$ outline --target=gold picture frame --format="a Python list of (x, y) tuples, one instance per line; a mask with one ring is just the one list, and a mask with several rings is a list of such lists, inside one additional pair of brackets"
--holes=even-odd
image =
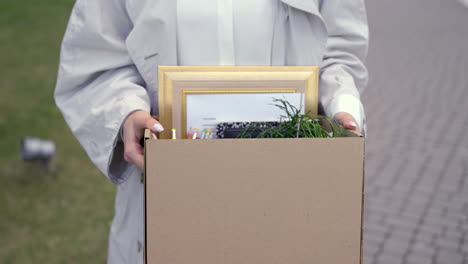
[[(305, 108), (306, 112), (310, 111), (312, 115), (316, 115), (318, 108), (318, 96), (319, 66), (158, 66), (158, 82), (159, 121), (167, 128), (169, 123), (172, 128), (176, 128), (177, 134), (177, 138), (185, 138), (186, 124), (186, 98), (188, 94), (220, 94), (255, 93), (304, 93)], [(170, 129), (167, 129), (160, 134), (160, 138), (165, 139), (169, 139), (172, 135)]]

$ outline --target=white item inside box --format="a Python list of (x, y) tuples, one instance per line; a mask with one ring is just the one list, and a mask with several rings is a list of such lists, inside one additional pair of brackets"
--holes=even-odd
[(281, 117), (285, 113), (275, 105), (274, 99), (284, 99), (296, 107), (301, 108), (301, 112), (304, 113), (304, 107), (300, 107), (304, 105), (304, 100), (301, 93), (241, 93), (239, 94), (188, 94), (186, 98), (187, 122), (187, 134), (197, 127), (198, 131), (211, 129), (213, 132), (216, 128), (216, 125), (221, 122), (231, 122), (280, 121)]

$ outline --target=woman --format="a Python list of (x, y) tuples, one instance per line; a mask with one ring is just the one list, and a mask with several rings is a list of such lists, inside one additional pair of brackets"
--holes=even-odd
[(344, 126), (357, 132), (365, 133), (365, 120), (363, 108), (359, 98), (367, 82), (367, 71), (362, 62), (367, 52), (368, 32), (364, 0), (201, 0), (196, 2), (187, 0), (77, 0), (71, 16), (62, 46), (59, 72), (55, 94), (56, 102), (73, 132), (97, 167), (117, 186), (115, 213), (111, 228), (108, 263), (141, 263), (143, 259), (143, 186), (139, 180), (143, 165), (143, 151), (139, 143), (145, 127), (157, 132), (165, 129), (150, 114), (157, 114), (157, 65), (319, 65), (321, 69), (319, 99), (322, 112), (337, 119)]

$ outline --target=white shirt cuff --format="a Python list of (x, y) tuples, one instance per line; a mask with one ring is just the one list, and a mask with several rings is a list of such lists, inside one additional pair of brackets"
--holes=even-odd
[(351, 95), (343, 94), (345, 95), (340, 95), (336, 97), (330, 102), (329, 106), (325, 109), (327, 116), (334, 117), (336, 113), (342, 112), (346, 112), (352, 115), (355, 119), (358, 125), (361, 130), (363, 129), (363, 106), (361, 102), (357, 97)]

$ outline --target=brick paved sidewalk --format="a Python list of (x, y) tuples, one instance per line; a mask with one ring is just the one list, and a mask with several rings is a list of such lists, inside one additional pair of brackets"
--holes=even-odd
[(439, 0), (388, 1), (382, 0), (367, 1), (371, 34), (371, 45), (368, 62), (371, 79), (363, 98), (368, 118), (364, 234), (364, 264), (409, 263), (430, 263), (451, 264), (468, 263), (468, 66), (468, 9), (457, 1)]

